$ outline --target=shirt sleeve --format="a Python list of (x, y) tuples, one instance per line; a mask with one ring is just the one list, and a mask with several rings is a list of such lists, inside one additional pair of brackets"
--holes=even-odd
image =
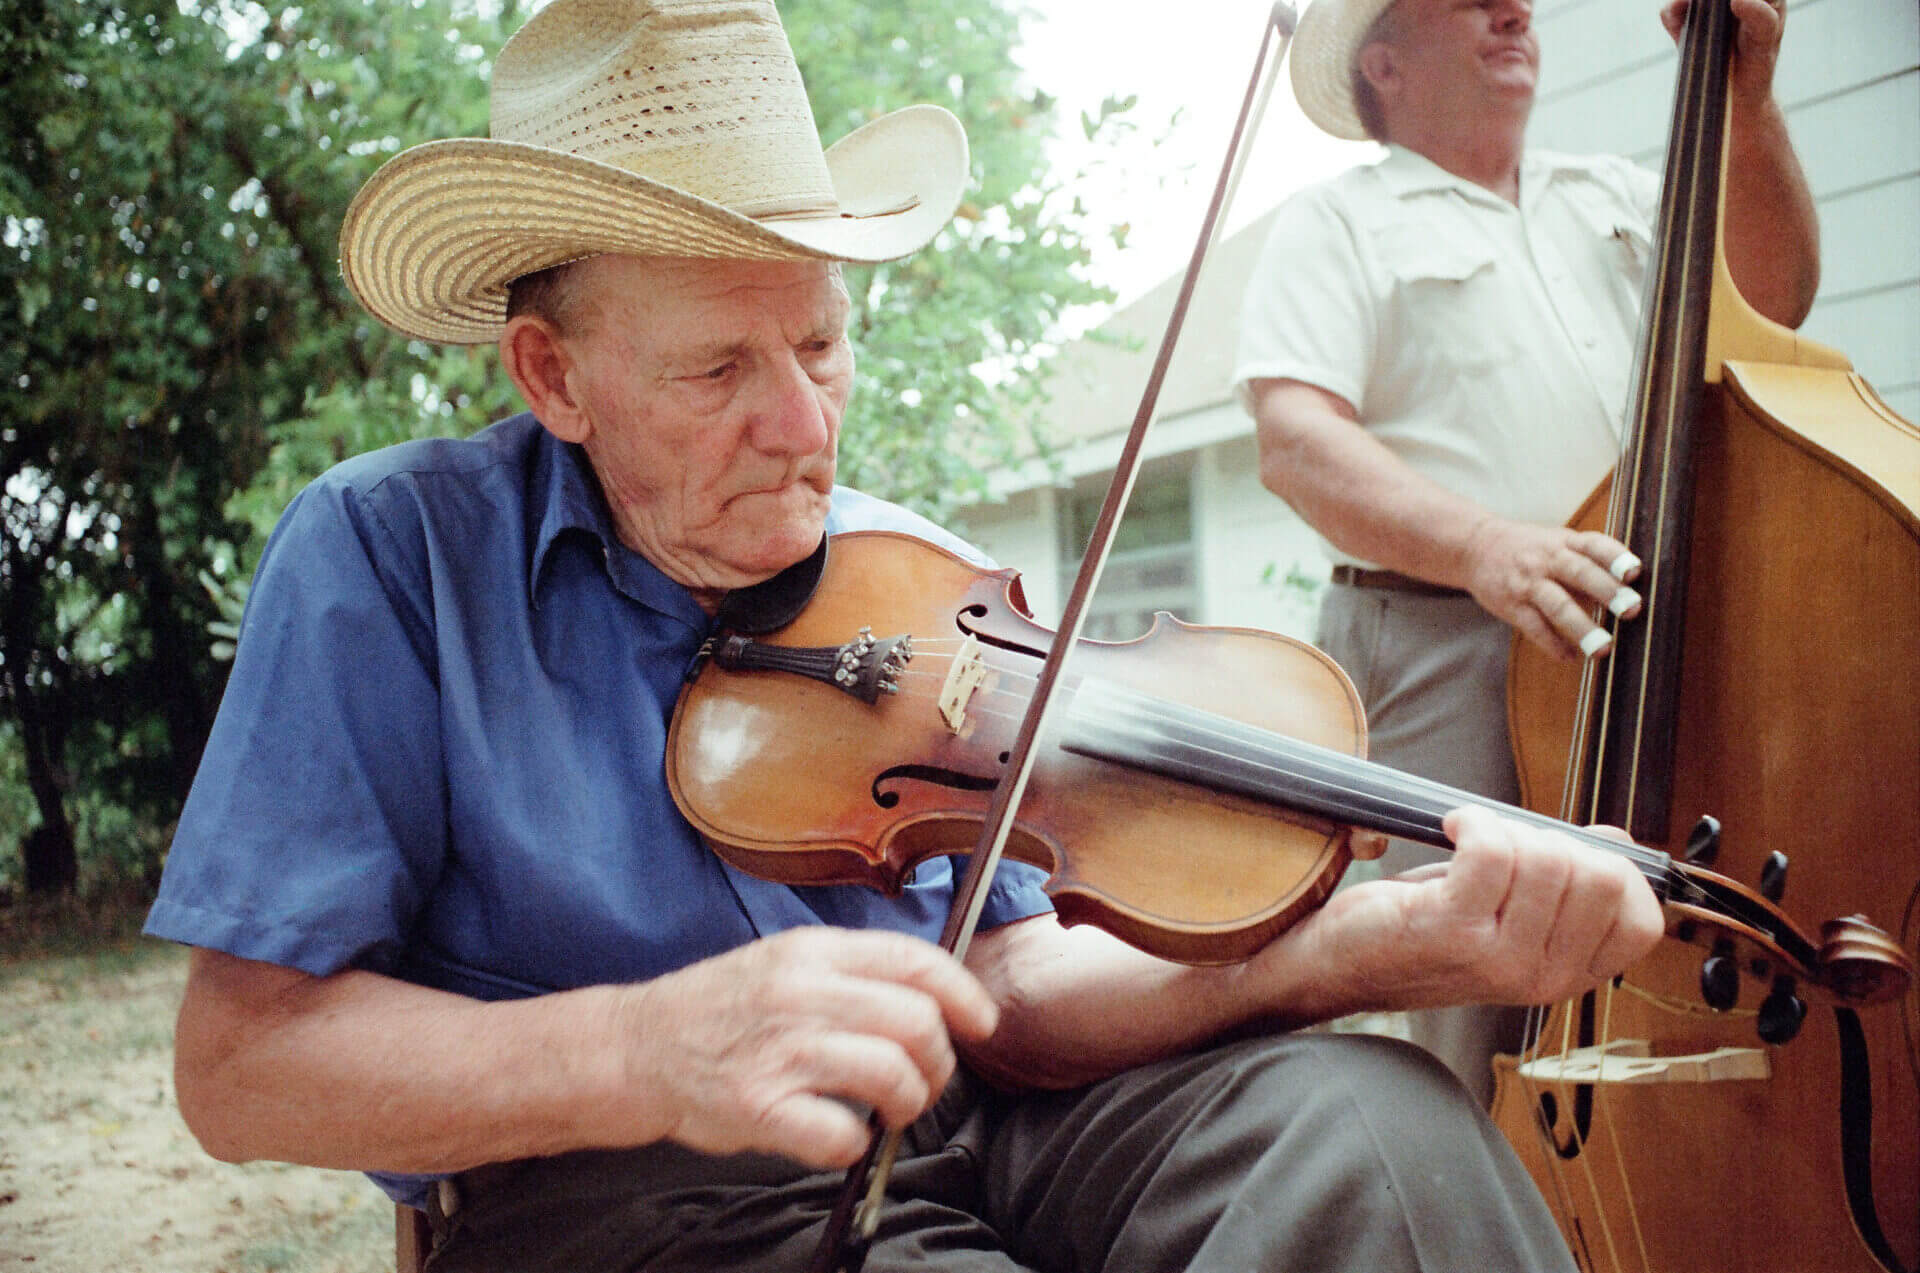
[(1244, 408), (1252, 412), (1251, 381), (1258, 379), (1292, 379), (1311, 384), (1360, 407), (1374, 353), (1376, 316), (1354, 230), (1331, 186), (1320, 186), (1297, 194), (1277, 210), (1244, 296), (1233, 380), (1235, 393)]
[(255, 576), (227, 689), (175, 835), (147, 933), (322, 975), (396, 951), (444, 859), (446, 794), (441, 761), (430, 595), (422, 578), (409, 579), (392, 534), (353, 486), (323, 479), (297, 497), (269, 542)]

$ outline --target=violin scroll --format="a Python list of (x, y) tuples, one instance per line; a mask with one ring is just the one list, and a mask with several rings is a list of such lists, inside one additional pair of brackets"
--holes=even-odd
[(1822, 927), (1819, 958), (1837, 995), (1851, 1004), (1868, 1005), (1894, 1001), (1905, 997), (1912, 983), (1914, 971), (1912, 958), (1892, 937), (1859, 915), (1828, 920)]
[(1767, 896), (1714, 873), (1686, 863), (1676, 863), (1667, 905), (1670, 936), (1712, 949), (1701, 974), (1701, 997), (1720, 1012), (1735, 1005), (1741, 983), (1750, 978), (1770, 988), (1760, 1011), (1769, 1031), (1791, 1034), (1785, 1002), (1809, 994), (1840, 1007), (1861, 1007), (1901, 999), (1913, 985), (1913, 959), (1892, 937), (1857, 914), (1823, 923), (1818, 942), (1806, 934)]

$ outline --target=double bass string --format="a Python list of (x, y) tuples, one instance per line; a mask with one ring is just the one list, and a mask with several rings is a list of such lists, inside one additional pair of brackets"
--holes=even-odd
[[(1663, 177), (1659, 254), (1645, 287), (1641, 330), (1620, 459), (1615, 468), (1607, 529), (1625, 542), (1641, 516), (1637, 502), (1650, 469), (1663, 490), (1684, 479), (1673, 451), (1680, 436), (1685, 380), (1701, 369), (1679, 366), (1678, 349), (1660, 349), (1660, 333), (1671, 331), (1699, 272), (1715, 266), (1710, 246), (1703, 262), (1698, 245), (1717, 241), (1717, 225), (1705, 228), (1700, 222), (1718, 216), (1717, 190), (1719, 179), (1719, 137), (1707, 137), (1716, 58), (1710, 23), (1727, 30), (1725, 5), (1696, 4), (1688, 14), (1675, 91), (1673, 142)], [(1624, 823), (1630, 825), (1640, 797), (1641, 755), (1610, 756), (1610, 713), (1618, 677), (1636, 676), (1631, 693), (1618, 700), (1637, 722), (1632, 736), (1635, 753), (1644, 737), (1654, 641), (1641, 641), (1635, 667), (1620, 658), (1608, 658), (1602, 668), (1584, 668), (1565, 773), (1561, 815), (1568, 820), (1598, 821), (1604, 774), (1613, 763), (1627, 763)], [(1652, 550), (1640, 552), (1654, 573), (1639, 622), (1650, 636), (1670, 596), (1658, 577), (1668, 561), (1670, 528), (1663, 505), (1655, 512)], [(1612, 1145), (1615, 1170), (1643, 1270), (1652, 1265), (1609, 1101), (1595, 1099)], [(1624, 1267), (1592, 1159), (1582, 1142), (1579, 1155), (1613, 1268)], [(1550, 1129), (1541, 1123), (1542, 1155), (1558, 1188), (1564, 1191), (1564, 1164)], [(1601, 991), (1601, 1019), (1596, 1041), (1604, 1058), (1612, 1037), (1613, 986)], [(1531, 1058), (1538, 1060), (1545, 1042), (1536, 1019), (1530, 1016)], [(1563, 1020), (1561, 1059), (1572, 1055), (1572, 1011)], [(1522, 1074), (1529, 1098), (1538, 1109), (1542, 1088)], [(1568, 1118), (1569, 1134), (1584, 1142), (1577, 1118)], [(1658, 457), (1648, 454), (1655, 428), (1660, 432)], [(1724, 46), (1716, 59), (1725, 65)]]

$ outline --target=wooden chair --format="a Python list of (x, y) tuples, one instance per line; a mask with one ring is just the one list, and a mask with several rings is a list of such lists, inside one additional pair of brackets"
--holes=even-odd
[(396, 1203), (396, 1273), (421, 1273), (428, 1255), (432, 1248), (432, 1232), (425, 1212), (402, 1203)]

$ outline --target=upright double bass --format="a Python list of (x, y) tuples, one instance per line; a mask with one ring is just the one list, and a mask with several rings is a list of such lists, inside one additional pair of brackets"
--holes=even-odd
[[(1884, 405), (1843, 357), (1756, 315), (1730, 281), (1722, 246), (1727, 81), (1734, 22), (1724, 0), (1694, 4), (1683, 44), (1659, 223), (1621, 464), (1575, 520), (1623, 540), (1645, 561), (1643, 616), (1615, 626), (1612, 655), (1581, 670), (1515, 643), (1508, 702), (1524, 804), (1574, 822), (1604, 822), (1816, 914), (1874, 914), (1908, 953), (1920, 950), (1920, 432)], [(1552, 1009), (1526, 1055), (1497, 1060), (1495, 1116), (1546, 1195), (1587, 1270), (1900, 1273), (1920, 1268), (1920, 989), (1876, 1012), (1808, 1010), (1788, 977), (1733, 979), (1730, 961), (1668, 942), (1611, 988)]]

